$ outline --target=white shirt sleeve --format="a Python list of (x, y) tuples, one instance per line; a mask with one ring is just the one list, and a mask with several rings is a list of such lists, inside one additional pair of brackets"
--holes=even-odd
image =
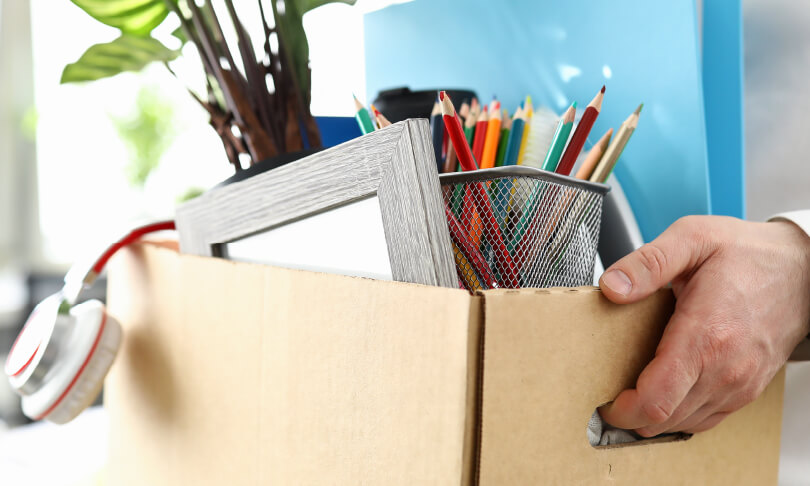
[(769, 219), (769, 221), (788, 221), (792, 222), (801, 228), (810, 237), (810, 209), (806, 210), (802, 210), (782, 213), (776, 215)]
[[(769, 219), (769, 221), (788, 221), (793, 223), (800, 227), (809, 237), (810, 235), (810, 210), (798, 210), (800, 211), (795, 211), (778, 214)], [(790, 358), (792, 360), (810, 360), (810, 335), (809, 337), (801, 342), (794, 351)]]

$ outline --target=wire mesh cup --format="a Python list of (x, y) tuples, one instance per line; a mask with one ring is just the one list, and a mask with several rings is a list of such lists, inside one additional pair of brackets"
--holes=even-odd
[(445, 208), (458, 274), (460, 287), (472, 291), (493, 288), (551, 287), (588, 285), (592, 284), (597, 251), (603, 199), (610, 187), (529, 167), (509, 166), (468, 172), (444, 174), (440, 176)]

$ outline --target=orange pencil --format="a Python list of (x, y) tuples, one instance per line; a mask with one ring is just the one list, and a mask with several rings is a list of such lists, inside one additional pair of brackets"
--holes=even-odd
[(591, 149), (588, 153), (583, 163), (577, 172), (575, 176), (577, 179), (588, 180), (596, 166), (600, 160), (609, 143), (613, 133), (613, 128), (610, 128)]
[(502, 117), (499, 104), (496, 100), (492, 105), (486, 131), (486, 136), (480, 165), (482, 169), (494, 167), (497, 153), (498, 145), (501, 133), (501, 129)]

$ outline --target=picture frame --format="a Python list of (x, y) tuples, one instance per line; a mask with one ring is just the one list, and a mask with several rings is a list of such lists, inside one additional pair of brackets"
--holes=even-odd
[[(231, 258), (286, 267), (328, 271), (350, 275), (380, 277), (399, 281), (454, 288), (459, 287), (427, 119), (409, 119), (277, 168), (231, 184), (216, 187), (178, 207), (176, 217), (181, 252), (201, 256)], [(315, 261), (339, 239), (349, 248), (362, 248), (349, 261), (362, 262), (366, 253), (386, 252), (389, 266), (378, 271), (359, 270), (340, 262), (322, 266), (307, 266), (308, 255)], [(241, 245), (262, 236), (272, 235), (272, 244)], [(350, 224), (345, 230), (318, 230), (327, 227), (326, 220), (336, 218), (338, 229)], [(306, 228), (276, 238), (274, 230), (300, 227)], [(286, 254), (292, 246), (300, 254), (287, 260)], [(346, 252), (337, 251), (333, 258), (341, 259)], [(309, 224), (317, 216), (321, 219), (318, 224)], [(340, 220), (342, 212), (353, 216)], [(273, 253), (273, 246), (286, 250)], [(245, 254), (234, 255), (240, 247)]]

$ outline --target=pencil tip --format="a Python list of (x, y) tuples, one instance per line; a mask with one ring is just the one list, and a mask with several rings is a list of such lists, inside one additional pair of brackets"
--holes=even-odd
[(577, 101), (573, 102), (572, 107), (576, 109), (577, 107), (577, 102), (575, 102)]
[(604, 95), (606, 88), (606, 87), (604, 84), (603, 87), (601, 89), (601, 93), (603, 93)]
[(444, 90), (440, 90), (438, 94), (440, 100), (443, 101), (445, 96), (446, 96), (446, 92)]
[(637, 115), (639, 115), (644, 105), (644, 103), (641, 103), (637, 108), (634, 113)]

